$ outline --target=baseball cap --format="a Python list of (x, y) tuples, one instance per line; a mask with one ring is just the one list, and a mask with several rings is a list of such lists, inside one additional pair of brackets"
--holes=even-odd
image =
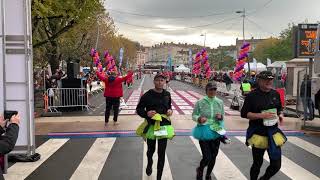
[(257, 78), (262, 79), (274, 79), (274, 76), (271, 71), (264, 71), (260, 72), (257, 76)]
[(205, 90), (206, 89), (207, 90), (213, 89), (217, 89), (217, 86), (216, 82), (209, 82), (206, 86)]
[(161, 73), (160, 73), (156, 74), (156, 76), (154, 78), (154, 80), (158, 78), (166, 79), (166, 76)]

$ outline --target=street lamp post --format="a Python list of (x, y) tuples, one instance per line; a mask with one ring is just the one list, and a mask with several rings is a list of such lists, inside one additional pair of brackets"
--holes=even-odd
[(99, 48), (98, 47), (99, 35), (100, 34), (99, 23), (97, 23), (97, 35), (96, 40), (95, 49)]
[[(243, 34), (243, 45), (245, 42), (245, 21), (246, 13), (245, 8), (241, 11), (242, 10), (236, 11), (236, 13), (241, 14), (243, 14), (241, 16), (243, 19), (243, 24), (242, 22), (243, 28), (242, 26)], [(248, 71), (250, 75), (250, 60), (248, 60)]]
[(98, 47), (100, 33), (100, 29), (99, 22), (102, 18), (101, 16), (97, 16), (96, 23), (97, 21), (97, 34), (95, 48), (96, 50)]
[(206, 37), (206, 33), (202, 34), (199, 36), (204, 36), (204, 49), (205, 47)]

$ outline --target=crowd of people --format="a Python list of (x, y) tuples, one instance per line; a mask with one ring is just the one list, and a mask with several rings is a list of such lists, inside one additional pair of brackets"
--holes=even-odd
[[(267, 180), (274, 176), (281, 168), (281, 147), (287, 141), (286, 137), (278, 127), (278, 124), (283, 122), (283, 109), (279, 93), (273, 89), (275, 76), (269, 71), (263, 71), (258, 74), (253, 73), (249, 76), (243, 79), (241, 86), (245, 98), (243, 106), (241, 110), (241, 117), (249, 119), (249, 124), (246, 135), (246, 145), (252, 146), (252, 157), (253, 161), (250, 171), (250, 179)], [(149, 177), (152, 173), (153, 155), (155, 151), (156, 142), (158, 142), (157, 180), (161, 180), (165, 161), (165, 153), (167, 145), (167, 141), (172, 139), (175, 135), (171, 117), (173, 112), (171, 102), (171, 94), (165, 87), (174, 75), (165, 72), (156, 74), (153, 80), (154, 87), (145, 93), (140, 99), (136, 109), (137, 114), (144, 120), (135, 132), (140, 136), (147, 142), (147, 164), (145, 172)], [(225, 117), (223, 101), (217, 97), (217, 85), (216, 81), (225, 82), (228, 90), (233, 82), (232, 74), (226, 73), (217, 73), (212, 76), (205, 88), (205, 96), (201, 99), (197, 101), (193, 110), (192, 117), (196, 124), (192, 131), (193, 137), (198, 140), (202, 153), (202, 158), (196, 170), (196, 176), (197, 180), (203, 179), (204, 173), (204, 168), (207, 167), (205, 175), (205, 180), (212, 180), (211, 176), (219, 150), (220, 143), (229, 144), (230, 140), (226, 134), (226, 128), (224, 124)], [(132, 86), (134, 75), (133, 71), (128, 71), (125, 75), (121, 76), (115, 70), (107, 73), (98, 71), (94, 74), (90, 74), (86, 77), (89, 85), (95, 80), (95, 76), (104, 83), (104, 96), (106, 101), (105, 116), (105, 127), (109, 124), (110, 111), (113, 110), (113, 119), (114, 125), (119, 125), (118, 119), (120, 102), (120, 98), (123, 97), (123, 83)], [(301, 96), (305, 106), (304, 107), (309, 110), (309, 114), (306, 118), (312, 119), (314, 111), (310, 107), (314, 106), (310, 100), (310, 79), (306, 76), (304, 81), (301, 86)], [(263, 161), (263, 155), (267, 150), (270, 160), (270, 164), (263, 175), (259, 178), (260, 171)], [(63, 76), (61, 72), (57, 71), (51, 79), (60, 80)], [(139, 72), (135, 75), (139, 80)], [(319, 98), (320, 93), (316, 94)]]
[[(252, 146), (252, 157), (253, 161), (250, 171), (250, 179), (268, 180), (276, 174), (281, 168), (281, 147), (287, 141), (286, 137), (277, 125), (283, 121), (283, 111), (279, 93), (273, 89), (273, 83), (275, 76), (269, 71), (262, 71), (258, 75), (252, 74), (248, 81), (242, 81), (251, 85), (250, 92), (246, 93), (244, 104), (241, 110), (241, 117), (245, 118), (249, 120), (249, 124), (246, 135), (246, 145)], [(161, 180), (165, 161), (165, 154), (167, 146), (167, 141), (173, 139), (175, 135), (171, 117), (173, 113), (171, 102), (172, 102), (170, 91), (166, 90), (165, 85), (169, 83), (171, 77), (169, 73), (158, 73), (153, 78), (154, 87), (142, 95), (137, 106), (136, 111), (139, 116), (145, 120), (136, 130), (137, 135), (141, 136), (147, 144), (147, 164), (145, 172), (149, 177), (152, 173), (153, 157), (155, 150), (157, 140), (158, 142), (157, 180)], [(202, 153), (202, 158), (199, 163), (199, 165), (195, 170), (197, 180), (202, 180), (204, 175), (204, 168), (207, 167), (205, 175), (205, 180), (212, 180), (211, 176), (219, 150), (220, 143), (228, 144), (231, 142), (226, 133), (224, 105), (223, 101), (217, 97), (217, 85), (213, 77), (213, 81), (209, 81), (205, 87), (205, 96), (197, 101), (194, 107), (192, 115), (192, 119), (196, 124), (192, 131), (192, 136), (198, 140)], [(95, 80), (95, 76), (104, 83), (104, 96), (106, 101), (105, 116), (105, 127), (109, 124), (110, 111), (113, 110), (113, 125), (119, 125), (118, 119), (120, 102), (120, 98), (123, 97), (123, 84), (124, 82), (130, 86), (134, 78), (134, 72), (129, 70), (125, 75), (121, 76), (115, 71), (107, 72), (97, 72), (87, 75), (87, 82), (90, 83)], [(307, 75), (300, 88), (305, 87), (300, 94), (305, 98), (303, 101), (310, 104), (309, 99), (310, 82)], [(259, 177), (265, 151), (267, 151), (270, 159), (270, 164), (263, 175)], [(225, 73), (221, 77), (226, 84), (233, 83), (232, 78), (229, 74)], [(62, 71), (56, 71), (54, 75), (50, 79), (60, 80), (64, 77)], [(0, 144), (4, 140), (10, 138), (14, 144), (16, 136), (7, 137), (11, 133), (6, 133), (7, 136), (0, 136)], [(7, 131), (12, 131), (9, 129), (17, 129), (18, 120), (13, 120), (12, 126), (8, 126)], [(9, 150), (2, 150), (0, 155), (6, 154)], [(3, 120), (0, 119), (1, 128)], [(309, 108), (310, 114), (313, 113)], [(241, 88), (247, 88), (245, 85)]]
[[(270, 164), (263, 176), (258, 180), (268, 180), (280, 170), (281, 166), (281, 146), (287, 141), (286, 137), (278, 127), (278, 123), (282, 123), (283, 119), (282, 106), (280, 96), (277, 91), (273, 90), (273, 81), (274, 77), (272, 73), (268, 71), (263, 71), (256, 76), (256, 81), (257, 87), (248, 94), (245, 99), (244, 106), (241, 111), (241, 117), (249, 119), (249, 126), (247, 130), (246, 144), (252, 147), (252, 154), (253, 162), (250, 171), (250, 178), (254, 180), (258, 179), (263, 160), (263, 154), (267, 150), (270, 160)], [(165, 159), (165, 153), (168, 139), (172, 139), (175, 135), (171, 117), (172, 113), (171, 100), (171, 93), (164, 88), (166, 82), (167, 76), (163, 74), (157, 74), (154, 78), (154, 88), (146, 92), (141, 98), (136, 109), (139, 116), (144, 119), (143, 123), (137, 128), (136, 133), (146, 141), (147, 145), (147, 166), (145, 172), (149, 177), (152, 173), (153, 155), (155, 151), (155, 146), (157, 140), (158, 142), (157, 180), (161, 180)], [(223, 101), (216, 96), (217, 92), (217, 86), (216, 82), (212, 81), (206, 85), (205, 90), (206, 96), (196, 102), (192, 115), (192, 119), (197, 123), (193, 129), (192, 134), (194, 138), (199, 140), (199, 144), (202, 152), (202, 158), (196, 170), (196, 180), (203, 180), (204, 168), (207, 167), (207, 171), (205, 175), (205, 180), (212, 180), (211, 176), (219, 150), (220, 143), (229, 144), (230, 140), (226, 135), (226, 129), (224, 123), (225, 118)]]

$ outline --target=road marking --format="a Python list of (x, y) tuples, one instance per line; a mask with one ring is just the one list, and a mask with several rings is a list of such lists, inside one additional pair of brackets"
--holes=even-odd
[[(213, 170), (213, 173), (218, 180), (225, 180), (230, 179), (241, 180), (245, 180), (247, 179), (241, 172), (232, 162), (219, 148), (219, 152), (216, 158), (216, 163)], [(198, 142), (199, 141), (192, 137), (190, 137), (192, 141), (200, 153), (201, 154), (202, 154), (200, 146)]]
[[(316, 176), (302, 167), (298, 165), (286, 157), (282, 155), (281, 157), (282, 159), (282, 165), (280, 170), (290, 178), (292, 179), (303, 180), (301, 179), (308, 180), (316, 180), (320, 179), (320, 178)], [(245, 137), (236, 136), (236, 138), (240, 140), (243, 143), (245, 143)], [(266, 152), (264, 155), (264, 159), (269, 162), (269, 158)]]
[(126, 115), (131, 115), (135, 114), (136, 110), (121, 110), (119, 114)]
[[(151, 176), (147, 176), (145, 171), (147, 166), (147, 155), (146, 157), (147, 149), (147, 144), (148, 143), (144, 142), (143, 163), (143, 179), (141, 180), (156, 180), (157, 171), (158, 153), (157, 155), (158, 149), (158, 144), (156, 141), (156, 147), (155, 151), (153, 155), (153, 163), (152, 172)], [(162, 179), (167, 180), (173, 180), (173, 179), (169, 163), (168, 158), (166, 153), (165, 158), (165, 162), (162, 177)]]
[(139, 88), (140, 92), (144, 83), (145, 77), (144, 75), (142, 80), (142, 82), (141, 80), (138, 90)]
[(111, 150), (116, 139), (117, 138), (98, 138), (91, 147), (70, 179), (72, 180), (83, 179), (98, 179), (98, 178), (105, 163)]
[(38, 161), (34, 162), (29, 162), (17, 163), (12, 166), (8, 169), (8, 173), (4, 175), (5, 179), (7, 180), (11, 180), (24, 179), (27, 177), (35, 170), (53, 154), (69, 140), (70, 139), (50, 139), (47, 141), (39, 147), (37, 148), (36, 152), (40, 154), (42, 156), (41, 157)]
[(293, 137), (289, 136), (291, 137), (287, 137), (289, 141), (290, 142), (294, 144), (311, 153), (319, 157), (320, 157), (320, 147), (319, 147), (308, 142), (297, 137)]

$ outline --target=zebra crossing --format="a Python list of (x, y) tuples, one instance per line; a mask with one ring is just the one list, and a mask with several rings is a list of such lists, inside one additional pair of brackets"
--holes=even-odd
[[(146, 180), (155, 179), (156, 172), (157, 158), (156, 152), (154, 155), (153, 174), (149, 177), (145, 175), (145, 169), (147, 161), (145, 154), (147, 149), (146, 143), (141, 138), (135, 137), (123, 137), (119, 138), (70, 138), (48, 139), (37, 148), (36, 152), (41, 153), (41, 158), (39, 161), (30, 163), (16, 163), (9, 167), (8, 172), (4, 179), (11, 180), (30, 179), (39, 180), (45, 179), (49, 180), (58, 179), (70, 179), (85, 180), (89, 179), (130, 180)], [(288, 142), (282, 147), (282, 166), (281, 171), (272, 179), (281, 180), (285, 179), (310, 180), (315, 180), (320, 179), (320, 149), (319, 142), (312, 142), (315, 140), (306, 136), (288, 136)], [(201, 150), (197, 140), (192, 137), (186, 136), (178, 136), (168, 142), (166, 154), (166, 160), (163, 175), (164, 180), (190, 180), (195, 179), (195, 170), (199, 163), (201, 158)], [(249, 179), (249, 172), (252, 161), (250, 148), (244, 145), (245, 136), (231, 136), (232, 143), (228, 145), (221, 144), (213, 174), (214, 178), (219, 180), (224, 179), (233, 179), (240, 180)], [(263, 173), (267, 167), (269, 159), (266, 153), (264, 159), (264, 164), (260, 172)]]
[[(196, 92), (192, 91), (175, 90), (169, 89), (170, 93), (171, 93), (172, 103), (173, 114), (180, 115), (191, 115), (195, 104), (199, 99), (203, 98), (203, 95), (200, 94)], [(140, 98), (147, 90), (143, 91), (140, 89), (136, 89), (138, 90), (134, 90), (127, 100), (126, 102), (126, 106), (122, 108), (119, 114), (124, 115), (132, 115), (137, 114), (135, 110), (140, 99)], [(239, 111), (235, 111), (226, 106), (225, 107), (225, 111), (226, 115), (235, 116), (239, 116), (240, 112)]]

